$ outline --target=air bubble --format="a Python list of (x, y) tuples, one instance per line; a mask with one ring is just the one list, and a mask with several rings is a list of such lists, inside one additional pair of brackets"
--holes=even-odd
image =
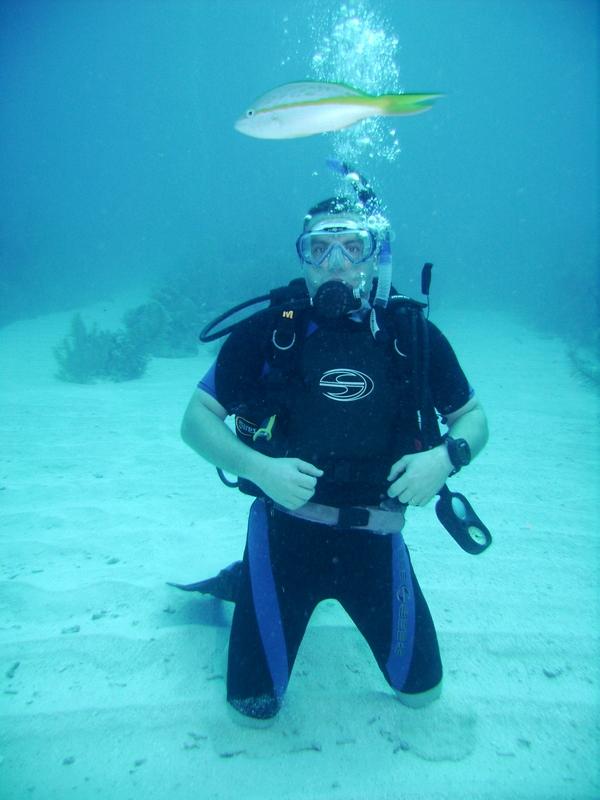
[[(401, 90), (399, 71), (396, 61), (399, 39), (390, 29), (391, 25), (380, 13), (372, 10), (368, 0), (359, 0), (351, 6), (343, 4), (337, 10), (316, 11), (311, 20), (312, 36), (318, 46), (311, 58), (312, 75), (317, 81), (345, 83), (372, 94), (397, 93)], [(370, 118), (351, 128), (331, 134), (334, 153), (337, 160), (355, 162), (365, 156), (382, 158), (390, 162), (396, 159), (400, 151), (395, 129), (389, 132), (389, 122), (381, 118)]]

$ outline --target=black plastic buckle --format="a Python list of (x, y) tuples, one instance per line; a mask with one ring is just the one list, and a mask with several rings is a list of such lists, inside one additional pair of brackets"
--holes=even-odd
[(357, 507), (343, 507), (339, 509), (338, 520), (335, 527), (338, 528), (345, 529), (355, 527), (365, 527), (369, 525), (370, 513), (368, 509)]

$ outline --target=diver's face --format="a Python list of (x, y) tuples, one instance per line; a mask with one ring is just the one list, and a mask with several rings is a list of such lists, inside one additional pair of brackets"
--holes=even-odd
[(347, 217), (336, 222), (336, 218), (328, 218), (327, 229), (309, 231), (303, 246), (304, 275), (310, 296), (314, 296), (321, 285), (332, 280), (343, 282), (351, 288), (354, 294), (365, 297), (369, 294), (375, 272), (374, 240), (371, 234), (363, 229), (344, 229), (344, 225), (348, 223)]
[(328, 257), (318, 266), (311, 264), (304, 264), (304, 276), (311, 298), (315, 295), (320, 286), (328, 281), (334, 280), (342, 282), (349, 286), (353, 291), (357, 290), (361, 295), (365, 296), (369, 293), (374, 275), (374, 266), (373, 259), (357, 264), (353, 264), (347, 261), (337, 248), (334, 248)]

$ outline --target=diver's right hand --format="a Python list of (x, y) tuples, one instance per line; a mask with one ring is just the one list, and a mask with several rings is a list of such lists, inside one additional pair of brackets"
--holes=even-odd
[(277, 458), (267, 457), (261, 464), (259, 473), (252, 479), (274, 502), (290, 510), (296, 510), (309, 501), (314, 494), (318, 478), (324, 474), (322, 470), (312, 464), (296, 458)]

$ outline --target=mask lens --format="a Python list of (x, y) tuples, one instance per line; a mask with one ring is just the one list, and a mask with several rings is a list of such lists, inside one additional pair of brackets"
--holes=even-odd
[(333, 255), (333, 250), (340, 257), (351, 264), (359, 264), (371, 258), (375, 251), (376, 243), (374, 235), (368, 229), (338, 230), (333, 229), (303, 233), (296, 242), (298, 254), (303, 262), (319, 267)]

